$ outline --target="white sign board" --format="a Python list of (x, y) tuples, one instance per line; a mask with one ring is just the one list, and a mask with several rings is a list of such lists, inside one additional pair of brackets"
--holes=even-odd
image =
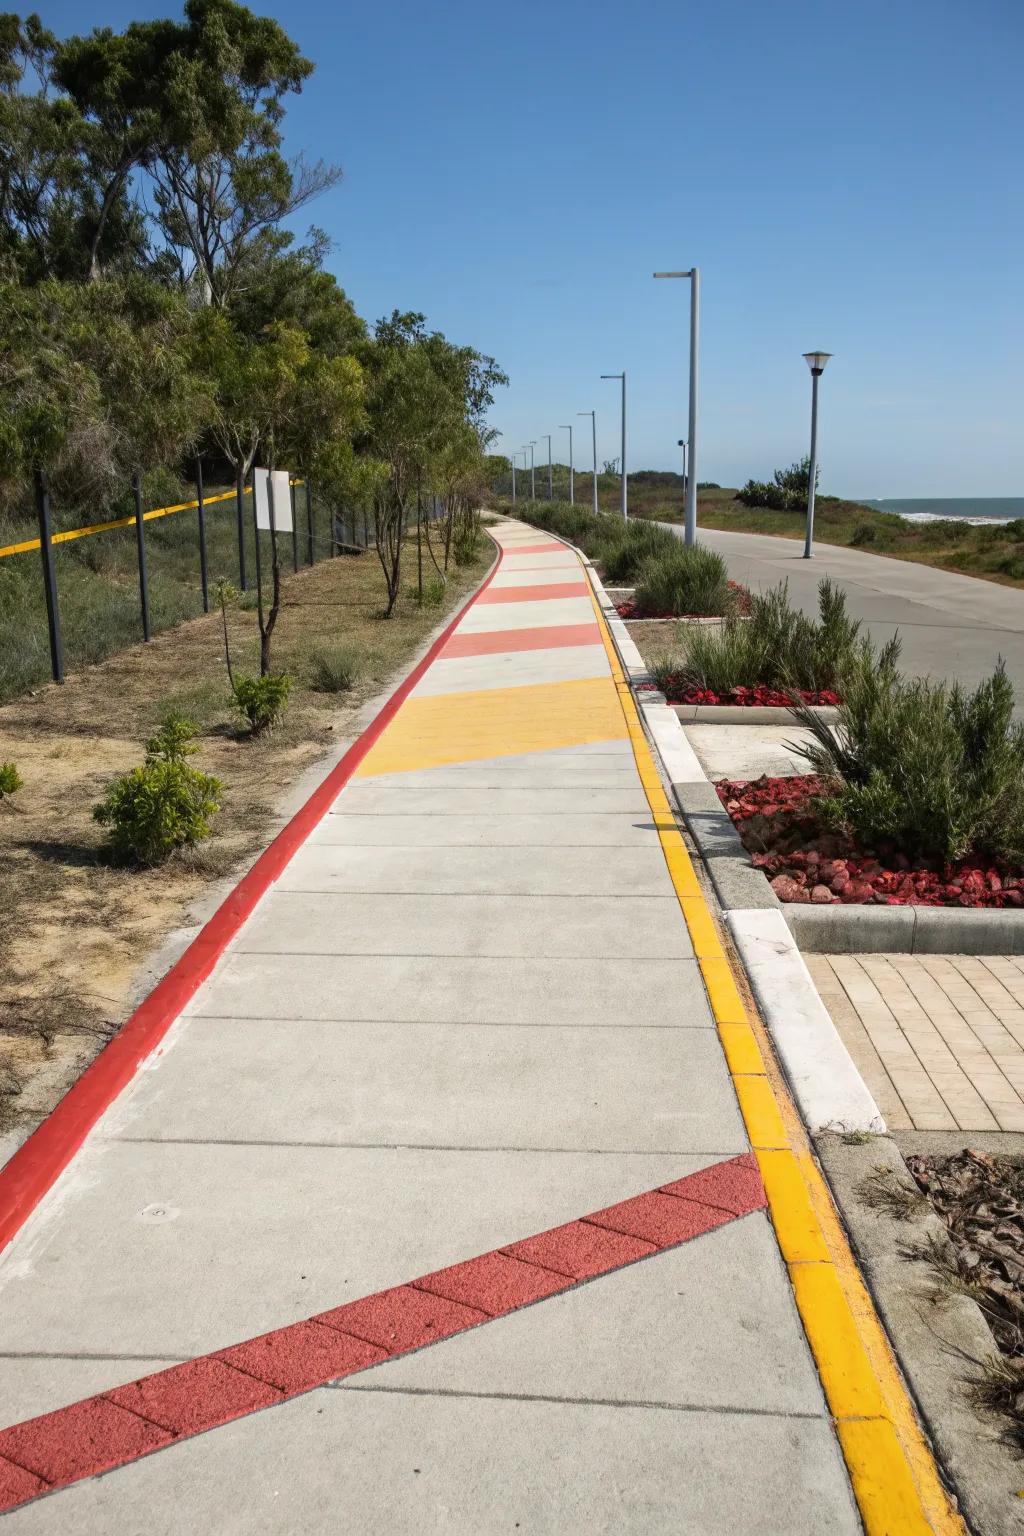
[[(291, 532), (293, 528), (289, 470), (275, 470), (272, 475), (273, 487), (274, 526), (278, 532)], [(253, 491), (255, 502), (257, 529), (271, 529), (269, 484), (272, 474), (264, 468), (253, 468)]]

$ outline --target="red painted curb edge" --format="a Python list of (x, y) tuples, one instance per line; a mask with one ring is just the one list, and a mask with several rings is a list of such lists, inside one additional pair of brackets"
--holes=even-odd
[(748, 1152), (560, 1226), (248, 1340), (184, 1362), (0, 1431), (0, 1511), (135, 1461), (155, 1451), (501, 1317), (682, 1244), (766, 1206), (766, 1197), (755, 1156)]
[(497, 556), (484, 581), (383, 705), (375, 718), (251, 867), (175, 963), (45, 1119), (0, 1171), (0, 1253), (5, 1249), (77, 1153), (91, 1129), (129, 1083), (206, 978), (256, 906), (321, 819), (468, 611), (491, 583), (502, 562), (504, 552), (496, 540)]

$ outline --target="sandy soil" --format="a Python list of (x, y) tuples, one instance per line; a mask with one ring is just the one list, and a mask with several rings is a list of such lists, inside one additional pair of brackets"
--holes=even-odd
[[(69, 678), (63, 687), (47, 686), (0, 709), (0, 760), (15, 761), (25, 785), (14, 799), (0, 803), (0, 1130), (17, 1142), (46, 1114), (131, 1011), (132, 980), (213, 882), (247, 865), (271, 836), (274, 805), (352, 720), (359, 707), (382, 688), (457, 602), (483, 577), (490, 555), (471, 571), (453, 573), (444, 605), (421, 609), (408, 597), (390, 622), (378, 617), (385, 585), (373, 553), (328, 561), (288, 578), (274, 645), (274, 665), (297, 679), (286, 721), (273, 733), (255, 740), (241, 733), (228, 696), (219, 613), (189, 622)], [(145, 740), (171, 707), (189, 715), (201, 731), (195, 765), (224, 781), (223, 806), (210, 841), (154, 870), (116, 868), (103, 857), (102, 832), (91, 811), (111, 779), (142, 760)], [(311, 649), (342, 644), (358, 650), (363, 671), (348, 694), (315, 693), (309, 685)], [(237, 608), (228, 613), (235, 669), (255, 670), (256, 614)]]

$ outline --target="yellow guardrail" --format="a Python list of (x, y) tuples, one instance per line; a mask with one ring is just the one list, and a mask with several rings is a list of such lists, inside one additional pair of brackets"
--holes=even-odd
[[(78, 528), (54, 533), (51, 539), (52, 544), (56, 545), (86, 536), (125, 527), (134, 526), (136, 519), (134, 513), (124, 517)], [(199, 503), (198, 498), (178, 504), (151, 510), (143, 514), (143, 521), (150, 521), (185, 510), (198, 509)], [(0, 559), (17, 554), (41, 549), (41, 540), (39, 537), (0, 547)], [(204, 507), (235, 498), (235, 489), (202, 498)], [(243, 488), (243, 495), (251, 495), (251, 485)], [(304, 481), (297, 479), (289, 482), (293, 485), (304, 485)]]

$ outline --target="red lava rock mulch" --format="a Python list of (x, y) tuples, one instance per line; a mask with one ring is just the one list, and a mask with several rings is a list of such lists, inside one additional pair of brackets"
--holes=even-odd
[(751, 687), (740, 686), (721, 693), (696, 687), (686, 682), (680, 674), (672, 674), (665, 681), (667, 703), (675, 704), (733, 705), (755, 707), (791, 707), (795, 696), (803, 703), (820, 706), (837, 706), (840, 702), (839, 696), (831, 690), (784, 690), (762, 684)]
[(849, 837), (822, 826), (814, 803), (828, 792), (826, 783), (815, 775), (718, 782), (715, 787), (755, 865), (764, 872), (780, 900), (787, 903), (915, 905), (959, 907), (1024, 908), (1024, 870), (982, 865), (970, 860), (948, 867), (928, 859), (912, 859), (888, 845), (866, 850)]
[[(625, 620), (639, 619), (680, 620), (723, 617), (723, 615), (709, 615), (687, 614), (679, 615), (666, 611), (654, 613), (639, 611), (635, 600), (626, 599), (614, 604), (620, 617)], [(736, 597), (735, 612), (742, 617), (748, 617), (751, 609), (751, 598), (749, 590), (741, 584), (731, 580), (727, 584)]]

